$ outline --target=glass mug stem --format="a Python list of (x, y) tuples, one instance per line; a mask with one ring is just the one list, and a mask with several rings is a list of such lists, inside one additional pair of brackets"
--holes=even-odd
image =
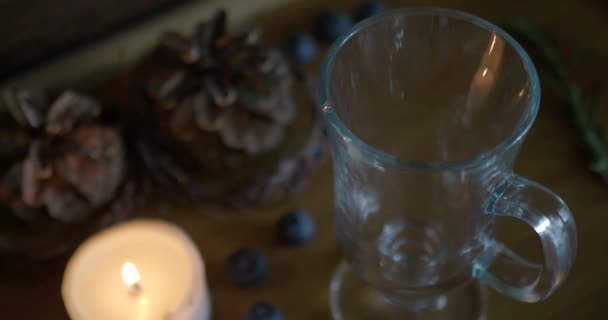
[(527, 302), (535, 302), (547, 298), (562, 284), (571, 268), (576, 254), (577, 238), (574, 220), (568, 207), (561, 198), (544, 186), (514, 174), (509, 174), (503, 183), (494, 190), (490, 199), (486, 204), (484, 210), (488, 215), (514, 217), (526, 223), (533, 228), (540, 238), (545, 262), (541, 265), (527, 261), (499, 242), (493, 239), (486, 239), (485, 247), (482, 253), (474, 260), (473, 273), (475, 277), (488, 284), (498, 291), (519, 300)]

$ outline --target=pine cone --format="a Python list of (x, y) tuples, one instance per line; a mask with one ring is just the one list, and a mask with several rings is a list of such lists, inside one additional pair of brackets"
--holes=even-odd
[[(220, 10), (211, 19), (196, 26), (191, 37), (172, 32), (164, 34), (160, 45), (149, 53), (127, 76), (113, 82), (119, 89), (111, 92), (139, 92), (144, 94), (114, 97), (112, 104), (129, 106), (124, 114), (127, 131), (127, 143), (137, 151), (137, 159), (154, 188), (164, 195), (178, 195), (177, 200), (220, 203), (238, 207), (249, 207), (282, 199), (301, 190), (309, 174), (317, 168), (325, 153), (325, 139), (323, 125), (304, 75), (295, 69), (277, 48), (262, 46), (256, 28), (230, 34), (226, 33), (226, 13)], [(309, 126), (308, 140), (302, 144), (298, 141), (303, 135), (291, 133)], [(291, 140), (289, 144), (281, 142), (287, 137), (288, 127)]]
[[(296, 106), (292, 91), (292, 74), (287, 60), (278, 49), (261, 46), (255, 29), (231, 35), (226, 33), (226, 13), (220, 10), (210, 21), (199, 24), (189, 38), (176, 33), (165, 33), (161, 45), (174, 59), (170, 67), (160, 68), (149, 77), (147, 85), (147, 94), (154, 101), (155, 109), (174, 137), (183, 143), (192, 145), (192, 153), (205, 153), (197, 158), (202, 162), (208, 161), (209, 154), (223, 154), (222, 149), (243, 152), (247, 155), (254, 156), (268, 152), (276, 148), (285, 136), (286, 129), (293, 121), (296, 111)], [(205, 150), (200, 150), (200, 141), (204, 141)], [(219, 136), (219, 142), (213, 139)]]
[(4, 168), (4, 175), (0, 181), (0, 204), (11, 209), (12, 213), (23, 221), (34, 223), (49, 219), (65, 223), (81, 222), (92, 217), (106, 206), (116, 196), (121, 185), (125, 182), (126, 170), (125, 148), (121, 137), (115, 128), (101, 124), (97, 120), (101, 112), (101, 106), (93, 99), (72, 91), (66, 91), (49, 104), (47, 96), (42, 92), (26, 90), (11, 90), (4, 92), (3, 101), (17, 125), (3, 133), (2, 137), (18, 137), (12, 148), (16, 151), (11, 154), (3, 153), (0, 162)]

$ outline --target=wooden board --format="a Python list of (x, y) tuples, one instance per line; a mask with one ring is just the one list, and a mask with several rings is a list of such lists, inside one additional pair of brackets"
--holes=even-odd
[(151, 14), (183, 3), (190, 0), (138, 0), (122, 1), (118, 0), (104, 1), (58, 0), (50, 2), (46, 0), (31, 0), (27, 1), (11, 0), (7, 0), (0, 2), (0, 38), (2, 42), (0, 49), (0, 79), (19, 71), (22, 67), (37, 63), (88, 42), (94, 41), (107, 34), (129, 24), (140, 22)]
[[(187, 230), (199, 246), (206, 261), (214, 306), (214, 319), (237, 320), (253, 302), (264, 300), (278, 305), (290, 320), (307, 319), (330, 319), (328, 303), (328, 282), (341, 254), (333, 235), (333, 183), (330, 169), (327, 165), (313, 177), (310, 188), (299, 198), (271, 209), (247, 215), (219, 215), (199, 209), (164, 209), (158, 207), (145, 210), (145, 214), (167, 216)], [(587, 169), (578, 146), (575, 132), (557, 99), (551, 95), (544, 95), (540, 114), (516, 162), (516, 171), (549, 187), (562, 196), (574, 212), (579, 232), (579, 252), (573, 271), (563, 287), (547, 301), (536, 304), (519, 303), (497, 294), (491, 294), (489, 320), (535, 320), (608, 319), (608, 310), (605, 305), (608, 298), (608, 242), (605, 236), (608, 225), (608, 187)], [(186, 30), (197, 18), (207, 16), (213, 8), (225, 5), (237, 21), (254, 20), (265, 26), (268, 39), (281, 39), (295, 31), (308, 30), (314, 18), (329, 3), (319, 0), (268, 0), (257, 2), (255, 8), (250, 7), (250, 0), (234, 1), (212, 1), (193, 10), (183, 9), (106, 40), (92, 47), (85, 48), (13, 80), (21, 84), (64, 86), (87, 82), (81, 79), (94, 78), (110, 70), (123, 68), (138, 57), (157, 37), (159, 31), (168, 28)], [(394, 1), (390, 5), (424, 5), (447, 6), (468, 11), (491, 20), (506, 16), (520, 16), (539, 24), (554, 35), (567, 51), (584, 51), (589, 53), (587, 80), (598, 79), (608, 71), (608, 64), (602, 57), (608, 56), (608, 42), (603, 41), (608, 30), (608, 7), (601, 0), (580, 2), (575, 0), (554, 1), (540, 0), (533, 2), (518, 0), (485, 1), (479, 0)], [(66, 319), (59, 293), (62, 269), (61, 263), (36, 276), (22, 277), (4, 273), (0, 278), (0, 319)], [(236, 249), (245, 246), (258, 247), (269, 256), (270, 272), (267, 280), (259, 288), (238, 289), (225, 282), (223, 267), (226, 257)], [(318, 235), (310, 245), (301, 248), (291, 249), (276, 245), (274, 225), (280, 213), (293, 208), (303, 208), (312, 212), (317, 220)], [(505, 233), (506, 241), (525, 253), (534, 237), (520, 232), (521, 228), (514, 226)], [(353, 8), (357, 0), (341, 0), (332, 2), (333, 7)]]

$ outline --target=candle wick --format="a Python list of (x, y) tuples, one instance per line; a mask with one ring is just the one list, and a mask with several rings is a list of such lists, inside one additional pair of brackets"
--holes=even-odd
[(142, 290), (142, 289), (141, 285), (137, 282), (129, 286), (129, 293), (134, 296), (135, 296), (139, 295)]

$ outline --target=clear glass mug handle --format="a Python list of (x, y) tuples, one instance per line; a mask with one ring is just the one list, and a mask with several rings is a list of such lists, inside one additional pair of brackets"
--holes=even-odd
[(494, 239), (484, 239), (484, 250), (473, 262), (473, 276), (500, 292), (520, 301), (529, 302), (536, 302), (544, 299), (551, 295), (564, 281), (572, 266), (575, 258), (577, 242), (576, 227), (571, 212), (562, 199), (547, 188), (537, 183), (516, 175), (510, 175), (494, 191), (484, 209), (487, 214), (499, 216), (510, 216), (521, 220), (531, 226), (540, 237), (544, 258), (544, 264), (532, 263), (524, 259), (499, 242)]

